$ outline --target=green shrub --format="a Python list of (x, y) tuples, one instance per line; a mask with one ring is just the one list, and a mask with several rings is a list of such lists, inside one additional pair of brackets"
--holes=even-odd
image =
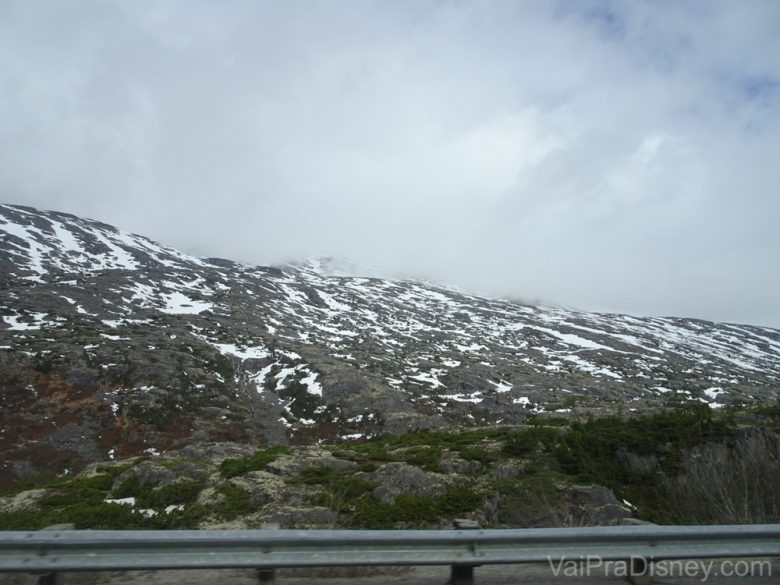
[(59, 491), (41, 498), (39, 505), (49, 507), (60, 507), (71, 506), (80, 504), (91, 505), (97, 505), (102, 503), (106, 497), (106, 492), (90, 488), (82, 487), (77, 487)]
[(62, 514), (56, 510), (48, 509), (43, 509), (39, 510), (20, 510), (0, 512), (0, 530), (38, 530), (51, 525), (64, 522)]
[(499, 458), (499, 454), (484, 447), (480, 446), (470, 446), (461, 449), (459, 453), (462, 458), (471, 461), (475, 461), (480, 463), (483, 465), (487, 465), (494, 462)]
[(360, 528), (375, 529), (385, 529), (394, 528), (399, 524), (411, 526), (422, 526), (437, 523), (444, 517), (472, 512), (483, 502), (483, 495), (468, 486), (462, 486), (448, 491), (437, 498), (433, 498), (404, 495), (399, 495), (392, 504), (379, 501), (369, 495), (364, 496), (357, 501), (352, 514), (352, 523)]
[(631, 471), (622, 468), (616, 456), (620, 451), (656, 457), (663, 470), (670, 473), (678, 473), (682, 451), (709, 441), (723, 441), (730, 435), (731, 431), (726, 421), (713, 418), (711, 409), (705, 404), (687, 406), (649, 416), (625, 420), (615, 417), (595, 419), (582, 423), (574, 423), (555, 453), (564, 471), (572, 475), (577, 475), (587, 481), (597, 481), (609, 486), (615, 485), (615, 480), (630, 479), (625, 475)]
[(527, 457), (541, 450), (545, 451), (555, 446), (561, 439), (561, 432), (553, 428), (541, 427), (531, 427), (509, 436), (506, 441), (503, 448), (504, 453), (516, 457)]
[(338, 470), (322, 466), (313, 466), (303, 470), (299, 478), (290, 480), (290, 483), (302, 483), (308, 485), (322, 485), (327, 491), (321, 495), (320, 502), (334, 509), (340, 510), (346, 505), (363, 496), (375, 488), (379, 484), (366, 481), (356, 477), (353, 470)]
[(198, 524), (206, 515), (205, 509), (200, 506), (190, 505), (181, 510), (174, 510), (168, 513), (161, 513), (153, 517), (146, 520), (146, 525), (151, 528), (158, 529), (193, 529), (198, 528)]
[(40, 506), (53, 507), (62, 507), (80, 504), (95, 505), (102, 503), (111, 488), (116, 476), (125, 471), (130, 466), (124, 465), (106, 468), (102, 473), (89, 476), (66, 478), (62, 478), (50, 483), (45, 487), (54, 488), (55, 492), (40, 499)]
[(227, 357), (219, 353), (215, 353), (212, 358), (207, 360), (204, 366), (206, 369), (219, 375), (227, 382), (231, 381), (234, 376), (234, 369), (231, 360)]
[[(152, 497), (149, 503), (150, 507), (159, 508), (164, 508), (171, 505), (185, 505), (193, 503), (204, 486), (204, 482), (199, 480), (185, 480), (168, 484), (157, 489), (152, 492)], [(146, 507), (144, 503), (141, 507)]]
[(376, 438), (363, 443), (350, 445), (350, 450), (357, 455), (359, 459), (364, 460), (368, 459), (375, 462), (392, 461), (393, 459), (389, 452), (389, 443), (387, 439), (383, 438)]
[(357, 503), (352, 517), (355, 524), (361, 528), (376, 529), (383, 529), (394, 528), (397, 523), (402, 523), (416, 526), (435, 522), (440, 515), (434, 502), (428, 498), (400, 495), (393, 504), (379, 501), (370, 496), (363, 497)]
[(153, 486), (153, 484), (146, 482), (142, 483), (139, 477), (135, 475), (132, 475), (121, 482), (121, 483), (113, 492), (113, 498), (124, 498), (133, 497), (137, 499), (147, 497)]
[(310, 393), (309, 387), (296, 380), (289, 383), (286, 388), (278, 392), (280, 398), (290, 401), (289, 405), (290, 411), (296, 418), (305, 418), (310, 419), (314, 417), (315, 411), (321, 403), (321, 399), (317, 396)]
[(221, 474), (227, 479), (241, 475), (249, 472), (262, 470), (270, 463), (276, 460), (281, 456), (289, 452), (289, 448), (285, 446), (277, 446), (257, 451), (254, 455), (246, 457), (229, 459), (222, 461), (220, 468)]
[(141, 482), (137, 476), (131, 476), (124, 480), (114, 492), (114, 498), (124, 498), (131, 497), (135, 498), (137, 507), (160, 510), (170, 505), (184, 505), (192, 503), (203, 488), (204, 482), (200, 480), (182, 480), (159, 487), (154, 482)]
[(438, 465), (442, 455), (442, 451), (441, 447), (437, 446), (420, 445), (407, 448), (400, 454), (395, 457), (395, 458), (408, 464), (423, 468), (429, 471), (438, 471)]
[(484, 495), (469, 486), (462, 486), (450, 490), (444, 493), (436, 502), (437, 507), (440, 513), (449, 515), (462, 514), (473, 511), (484, 501)]
[(242, 489), (229, 483), (222, 483), (216, 487), (216, 491), (224, 497), (214, 508), (215, 513), (225, 520), (231, 520), (242, 515), (248, 514), (254, 511), (254, 507), (252, 506), (249, 493)]
[(76, 529), (104, 529), (108, 530), (121, 529), (140, 529), (146, 527), (147, 519), (142, 515), (136, 512), (131, 506), (113, 503), (101, 503), (92, 505), (82, 504), (70, 507), (62, 512), (66, 522), (74, 523)]

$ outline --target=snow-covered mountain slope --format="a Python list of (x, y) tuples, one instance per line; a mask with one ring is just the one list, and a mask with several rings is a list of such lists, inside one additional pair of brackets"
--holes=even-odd
[(694, 400), (717, 408), (732, 402), (760, 403), (776, 399), (780, 374), (780, 331), (769, 328), (672, 318), (648, 318), (579, 312), (476, 297), (420, 282), (353, 276), (354, 268), (336, 261), (316, 261), (281, 267), (246, 266), (225, 260), (196, 258), (110, 226), (65, 214), (7, 205), (0, 208), (0, 374), (5, 475), (19, 477), (48, 464), (60, 467), (152, 449), (166, 449), (191, 440), (309, 441), (460, 424), (521, 423), (530, 415), (571, 416), (657, 408), (673, 400)]

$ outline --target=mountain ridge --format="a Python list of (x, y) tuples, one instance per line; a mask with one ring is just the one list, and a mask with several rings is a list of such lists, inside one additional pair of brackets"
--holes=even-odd
[(575, 417), (658, 410), (671, 402), (694, 401), (717, 409), (730, 404), (760, 404), (776, 400), (780, 368), (780, 331), (772, 328), (679, 318), (639, 317), (536, 306), (476, 296), (424, 282), (328, 273), (320, 260), (281, 266), (253, 266), (222, 259), (200, 259), (106, 224), (63, 213), (0, 205), (0, 382), (3, 386), (1, 486), (44, 472), (72, 471), (90, 462), (176, 448), (196, 440), (230, 440), (260, 445), (358, 439), (380, 434), (398, 434), (415, 429), (523, 423), (535, 416)]

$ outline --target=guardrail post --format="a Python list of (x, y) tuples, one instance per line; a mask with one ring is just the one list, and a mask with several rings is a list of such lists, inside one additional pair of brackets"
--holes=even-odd
[(647, 573), (648, 571), (648, 561), (642, 557), (632, 557), (627, 563), (627, 573), (626, 580), (632, 585), (647, 585), (650, 581)]
[[(480, 565), (468, 564), (452, 565), (451, 569), (449, 585), (473, 585), (474, 581), (474, 567)], [(459, 530), (480, 529), (479, 523), (475, 521), (466, 519), (454, 519), (453, 524), (455, 529)]]
[[(257, 570), (257, 577), (259, 583), (273, 583), (275, 580), (275, 568), (261, 568)], [(280, 523), (263, 523), (261, 526), (262, 529), (269, 530), (275, 530), (280, 528)]]
[[(648, 574), (648, 560), (642, 557), (631, 557), (626, 563), (627, 570), (625, 580), (632, 585), (648, 585), (650, 581)], [(635, 518), (623, 518), (623, 524), (627, 525), (657, 526), (656, 524)]]
[(38, 585), (57, 585), (58, 581), (58, 573), (49, 573), (38, 576)]
[(451, 568), (451, 572), (449, 585), (473, 585), (474, 581), (473, 579), (474, 569), (474, 565), (453, 565)]
[[(38, 574), (38, 585), (57, 585), (60, 581), (58, 572), (47, 572), (49, 573)], [(58, 524), (49, 526), (42, 529), (44, 531), (56, 531), (73, 530), (76, 526), (71, 523), (65, 523), (63, 524)]]

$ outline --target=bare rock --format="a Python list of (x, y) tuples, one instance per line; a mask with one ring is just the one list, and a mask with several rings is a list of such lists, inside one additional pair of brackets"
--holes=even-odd
[(480, 470), (483, 466), (478, 462), (464, 459), (455, 453), (445, 453), (441, 458), (438, 464), (438, 468), (442, 473), (451, 474), (469, 474)]
[(176, 452), (179, 457), (187, 459), (201, 459), (213, 464), (218, 463), (227, 458), (235, 458), (249, 456), (255, 453), (257, 447), (230, 442), (202, 442), (186, 446)]
[(455, 483), (451, 476), (435, 473), (427, 472), (403, 462), (392, 462), (384, 465), (368, 476), (370, 480), (382, 484), (373, 490), (372, 495), (379, 500), (388, 503), (393, 503), (399, 495), (406, 495), (431, 498), (439, 496)]
[(12, 512), (32, 510), (36, 510), (40, 499), (51, 493), (51, 490), (45, 489), (37, 489), (22, 492), (12, 496), (8, 496), (0, 498), (0, 511), (7, 512)]

